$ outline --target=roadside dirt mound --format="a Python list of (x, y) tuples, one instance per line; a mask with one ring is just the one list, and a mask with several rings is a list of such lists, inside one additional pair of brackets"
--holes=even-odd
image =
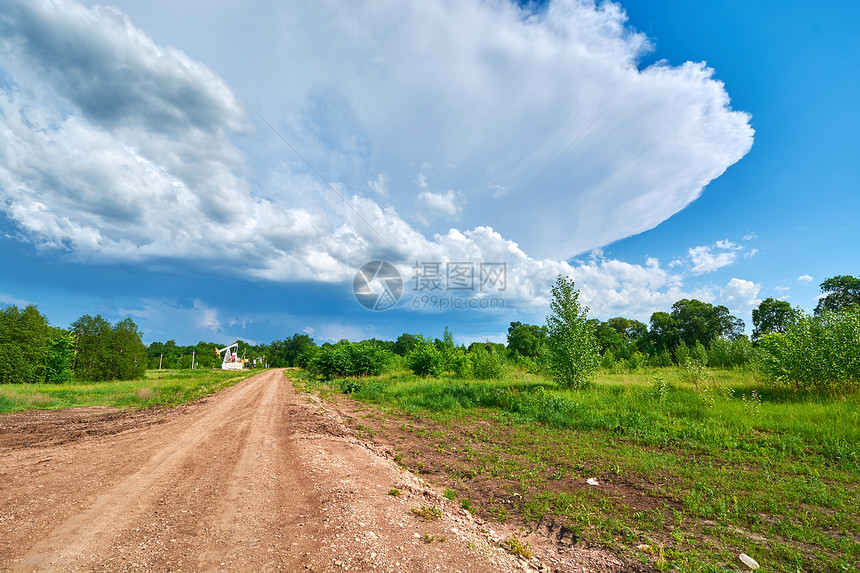
[(280, 370), (268, 370), (216, 395), (181, 408), (132, 411), (97, 408), (2, 415), (0, 423), (0, 571), (412, 571), (416, 572), (619, 571), (624, 567), (616, 558), (597, 550), (571, 548), (564, 555), (536, 545), (536, 556), (529, 560), (516, 557), (498, 545), (514, 533), (471, 516), (350, 432), (335, 411), (322, 407), (315, 398), (298, 394)]

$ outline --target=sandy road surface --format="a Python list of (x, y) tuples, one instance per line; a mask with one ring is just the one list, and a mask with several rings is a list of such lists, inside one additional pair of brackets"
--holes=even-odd
[[(56, 414), (29, 413), (0, 416), (0, 571), (328, 571), (593, 571), (614, 570), (611, 558), (599, 556), (589, 565), (555, 565), (556, 561), (518, 559), (490, 543), (502, 535), (458, 509), (389, 460), (348, 435), (339, 420), (310, 397), (296, 393), (282, 371), (270, 369), (210, 398), (178, 409), (119, 413), (108, 409), (68, 410), (59, 424)], [(424, 504), (447, 508), (440, 519), (425, 522), (410, 511)], [(393, 487), (404, 492), (399, 498), (387, 494)]]

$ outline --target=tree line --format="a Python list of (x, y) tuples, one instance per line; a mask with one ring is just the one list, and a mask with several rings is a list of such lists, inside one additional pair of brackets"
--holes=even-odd
[[(194, 345), (177, 345), (174, 339), (166, 342), (154, 341), (145, 349), (148, 369), (180, 369), (201, 368), (207, 369), (220, 366), (223, 359), (223, 354), (219, 354), (216, 350), (224, 346), (214, 342), (206, 342), (200, 341)], [(238, 339), (237, 356), (245, 356), (252, 361), (256, 358), (267, 356), (269, 351), (267, 345), (254, 345)]]
[(73, 380), (98, 381), (118, 379), (132, 379), (142, 377), (146, 369), (146, 348), (141, 340), (141, 333), (132, 319), (128, 318), (112, 324), (101, 316), (84, 315), (74, 322), (69, 329), (52, 326), (33, 304), (21, 309), (12, 304), (0, 310), (0, 383), (65, 383)]
[[(552, 288), (551, 312), (543, 326), (511, 321), (506, 344), (479, 342), (457, 347), (447, 327), (440, 340), (405, 332), (392, 341), (373, 339), (352, 343), (346, 340), (318, 345), (306, 333), (256, 346), (239, 340), (239, 356), (263, 357), (270, 367), (303, 367), (326, 378), (375, 375), (397, 361), (421, 376), (500, 377), (506, 364), (515, 364), (529, 371), (546, 373), (565, 385), (584, 385), (597, 367), (635, 369), (640, 367), (682, 365), (692, 361), (715, 367), (742, 367), (754, 360), (756, 347), (760, 347), (758, 362), (775, 378), (787, 381), (812, 377), (831, 386), (860, 378), (860, 279), (843, 274), (821, 282), (822, 295), (812, 317), (785, 301), (767, 298), (752, 311), (753, 329), (751, 340), (744, 334), (745, 324), (725, 307), (693, 299), (680, 299), (667, 311), (654, 312), (648, 323), (617, 316), (604, 321), (589, 318), (571, 279), (560, 276)], [(172, 340), (143, 345), (137, 325), (129, 318), (112, 324), (100, 316), (83, 315), (67, 329), (52, 326), (33, 304), (21, 310), (13, 305), (0, 310), (0, 383), (89, 381), (140, 378), (147, 368), (215, 368), (222, 362), (212, 341), (182, 347)], [(812, 356), (829, 367), (808, 368)]]
[[(112, 324), (100, 315), (84, 315), (75, 321), (66, 329), (50, 325), (46, 317), (33, 304), (21, 309), (14, 304), (0, 309), (0, 383), (63, 383), (77, 381), (129, 380), (143, 377), (147, 369), (211, 368), (220, 366), (222, 358), (217, 352), (218, 344), (201, 342), (192, 346), (179, 346), (172, 340), (143, 345), (140, 329), (130, 317)], [(251, 359), (268, 354), (270, 346), (264, 345), (254, 346), (239, 340), (238, 353)], [(280, 344), (273, 343), (276, 350)]]
[(574, 388), (587, 385), (597, 368), (625, 368), (681, 366), (731, 368), (753, 365), (772, 381), (810, 390), (835, 394), (855, 391), (860, 383), (860, 280), (846, 275), (829, 278), (821, 284), (822, 295), (812, 316), (782, 300), (767, 298), (752, 313), (754, 330), (751, 340), (744, 334), (745, 324), (725, 307), (693, 299), (678, 300), (668, 312), (653, 312), (649, 324), (618, 316), (605, 321), (587, 318), (588, 308), (579, 305), (579, 293), (571, 279), (560, 275), (552, 289), (551, 311), (544, 326), (512, 322), (508, 330), (507, 345), (475, 342), (468, 347), (455, 345), (447, 327), (441, 339), (430, 340), (421, 335), (404, 333), (394, 341), (369, 340), (353, 343), (346, 340), (318, 347), (304, 334), (279, 342), (283, 364), (303, 367), (327, 379), (376, 375), (399, 363), (419, 376), (441, 376), (482, 379), (502, 377), (506, 364), (514, 364), (536, 373), (546, 374), (560, 384)]

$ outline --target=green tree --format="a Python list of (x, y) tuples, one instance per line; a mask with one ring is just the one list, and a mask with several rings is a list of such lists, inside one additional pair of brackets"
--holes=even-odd
[(615, 359), (622, 360), (626, 360), (629, 356), (627, 340), (624, 334), (620, 333), (606, 322), (605, 323), (595, 319), (588, 321), (594, 329), (596, 341), (600, 349), (601, 355), (605, 356), (606, 352), (610, 352)]
[(759, 343), (759, 362), (762, 369), (774, 382), (791, 385), (798, 389), (804, 389), (832, 395), (846, 394), (860, 390), (860, 309), (855, 307), (842, 311), (825, 312), (819, 316), (810, 316), (801, 312), (783, 333), (764, 334)]
[(687, 364), (690, 360), (690, 350), (687, 346), (684, 340), (681, 340), (677, 347), (675, 348), (674, 353), (674, 359), (675, 363), (679, 366), (683, 366)]
[(300, 359), (304, 354), (308, 352), (309, 348), (315, 346), (314, 339), (306, 334), (296, 334), (282, 341), (274, 341), (269, 345), (268, 352), (269, 364), (273, 367), (292, 367), (299, 366)]
[(46, 362), (46, 367), (45, 382), (55, 384), (69, 382), (73, 380), (74, 376), (72, 369), (74, 358), (74, 338), (71, 333), (63, 329), (55, 328), (53, 335), (49, 342), (48, 355)]
[(840, 311), (845, 310), (851, 307), (856, 307), (860, 306), (860, 279), (849, 275), (840, 275), (826, 279), (820, 286), (821, 292), (826, 295), (819, 300), (814, 312), (817, 317), (828, 311)]
[(100, 315), (93, 317), (89, 315), (84, 315), (70, 325), (75, 341), (75, 357), (73, 369), (77, 379), (88, 381), (101, 381), (110, 379), (111, 370), (109, 356), (109, 348), (112, 329), (109, 322)]
[(621, 317), (613, 317), (606, 321), (606, 324), (625, 338), (626, 344), (629, 351), (638, 350), (642, 350), (639, 345), (647, 339), (648, 331), (648, 326), (644, 323), (640, 321)]
[(599, 366), (600, 356), (593, 329), (588, 323), (587, 314), (589, 308), (579, 305), (579, 292), (571, 279), (560, 274), (552, 288), (552, 300), (550, 306), (550, 314), (547, 318), (547, 345), (549, 352), (549, 365), (552, 378), (559, 384), (574, 388), (580, 388), (586, 386)]
[(396, 340), (393, 347), (393, 352), (400, 356), (406, 356), (417, 344), (419, 340), (419, 336), (414, 334), (402, 333)]
[(40, 313), (35, 305), (29, 305), (22, 310), (18, 309), (14, 304), (0, 310), (0, 383), (40, 383), (45, 381), (46, 364), (50, 351), (51, 328), (45, 316)]
[(416, 374), (420, 376), (438, 376), (444, 372), (444, 360), (442, 355), (435, 344), (427, 340), (423, 336), (419, 336), (416, 344), (406, 357), (408, 367)]
[(650, 320), (650, 328), (648, 336), (651, 346), (655, 354), (660, 354), (664, 352), (672, 353), (681, 341), (680, 332), (677, 323), (673, 317), (668, 313), (660, 311), (652, 314)]
[(93, 316), (85, 315), (74, 322), (71, 327), (75, 343), (75, 353), (73, 369), (76, 377), (80, 380), (93, 381), (102, 381), (114, 379), (133, 379), (144, 376), (147, 363), (147, 348), (143, 345), (138, 327), (130, 317), (120, 321), (114, 327), (100, 315)]
[(508, 330), (507, 341), (507, 349), (511, 354), (525, 357), (534, 358), (539, 357), (545, 342), (546, 334), (546, 330), (544, 326), (526, 324), (519, 322), (511, 322)]
[(480, 380), (499, 379), (503, 378), (505, 370), (504, 362), (500, 353), (493, 347), (487, 347), (483, 345), (477, 345), (474, 350), (470, 351), (468, 357), (471, 367), (472, 376), (476, 379)]
[(760, 303), (757, 308), (752, 310), (752, 317), (754, 329), (752, 336), (752, 341), (758, 341), (763, 335), (771, 333), (780, 333), (784, 332), (796, 318), (797, 313), (788, 302), (771, 298), (767, 298)]
[(137, 326), (131, 318), (127, 318), (118, 322), (112, 327), (109, 345), (109, 361), (110, 369), (109, 378), (120, 380), (129, 380), (144, 377), (147, 365), (146, 356), (146, 346), (142, 343), (141, 334)]
[(717, 306), (694, 299), (682, 299), (673, 304), (671, 315), (677, 326), (680, 337), (689, 347), (693, 347), (698, 342), (708, 349), (714, 340), (721, 337), (733, 338), (742, 335), (744, 326), (742, 321), (731, 315), (727, 307), (721, 305)]
[(445, 326), (442, 339), (435, 339), (434, 343), (441, 356), (443, 371), (449, 372), (460, 377), (464, 376), (468, 367), (469, 362), (464, 347), (460, 347), (456, 346), (453, 335), (448, 326)]
[(220, 355), (216, 354), (217, 345), (213, 343), (208, 343), (200, 340), (192, 349), (194, 351), (193, 356), (198, 368), (208, 369), (216, 366), (220, 367), (221, 360)]
[(713, 342), (708, 352), (708, 365), (712, 367), (721, 368), (739, 368), (747, 365), (753, 360), (753, 346), (749, 339), (745, 336), (740, 337), (732, 340), (724, 339), (719, 339)]
[[(147, 358), (150, 367), (154, 369), (160, 366), (164, 369), (174, 369), (179, 367), (179, 360), (184, 353), (182, 347), (177, 346), (175, 340), (169, 340), (165, 343), (159, 342), (152, 342), (147, 348)], [(210, 350), (214, 356), (214, 351)]]

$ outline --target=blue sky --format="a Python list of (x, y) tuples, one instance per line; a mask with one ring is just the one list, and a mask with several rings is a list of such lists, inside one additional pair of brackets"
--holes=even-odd
[[(597, 4), (567, 0), (521, 6), (504, 0), (287, 4), (268, 0), (234, 3), (119, 0), (110, 4), (13, 0), (0, 7), (0, 244), (6, 260), (0, 275), (0, 304), (37, 304), (53, 323), (64, 327), (83, 314), (101, 314), (113, 321), (132, 316), (146, 340), (267, 342), (307, 331), (319, 342), (419, 332), (438, 337), (448, 324), (459, 341), (502, 340), (511, 320), (542, 323), (547, 313), (549, 286), (559, 272), (572, 275), (594, 317), (626, 316), (643, 320), (684, 296), (726, 305), (752, 329), (750, 311), (764, 297), (782, 298), (811, 311), (822, 279), (858, 272), (858, 118), (860, 41), (852, 28), (860, 12), (855, 3), (627, 1)], [(353, 281), (359, 268), (372, 259), (390, 261), (404, 281), (397, 304), (385, 311), (367, 310), (352, 295), (356, 284), (374, 294), (396, 285), (384, 280)]]

